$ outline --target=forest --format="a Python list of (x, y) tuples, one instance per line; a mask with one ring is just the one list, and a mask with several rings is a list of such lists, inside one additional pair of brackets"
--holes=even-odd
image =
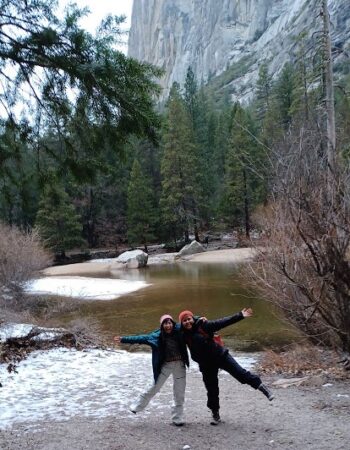
[[(322, 2), (323, 14), (319, 15), (319, 31), (308, 30), (295, 37), (295, 47), (291, 59), (278, 74), (271, 73), (268, 60), (261, 64), (250, 104), (231, 103), (229, 90), (220, 94), (213, 80), (202, 86), (189, 66), (184, 86), (175, 83), (163, 108), (157, 102), (159, 69), (129, 58), (114, 48), (120, 36), (120, 18), (106, 17), (95, 36), (79, 28), (78, 19), (85, 12), (71, 6), (60, 20), (48, 0), (27, 1), (25, 9), (14, 1), (1, 0), (0, 53), (1, 104), (0, 137), (0, 218), (4, 224), (38, 234), (48, 249), (60, 256), (73, 249), (87, 252), (92, 248), (147, 247), (153, 243), (163, 243), (176, 250), (191, 239), (201, 240), (207, 232), (237, 230), (248, 238), (254, 228), (265, 235), (263, 247), (269, 249), (251, 269), (252, 284), (281, 307), (287, 316), (317, 342), (334, 343), (346, 351), (350, 351), (350, 273), (348, 261), (349, 225), (350, 61), (346, 53), (337, 57), (334, 67), (326, 1)], [(234, 78), (229, 87), (234, 91)]]
[[(193, 235), (210, 230), (240, 228), (249, 236), (250, 229), (259, 225), (254, 220), (254, 211), (266, 205), (274, 189), (274, 172), (280, 147), (299, 133), (301, 125), (316, 124), (320, 133), (324, 93), (321, 43), (313, 42), (306, 32), (296, 38), (294, 59), (275, 77), (270, 74), (268, 62), (261, 64), (258, 80), (253, 89), (254, 99), (250, 105), (231, 104), (227, 91), (219, 100), (209, 84), (200, 87), (189, 66), (184, 86), (174, 84), (164, 109), (158, 110), (156, 98), (157, 87), (153, 77), (162, 75), (157, 69), (142, 65), (113, 50), (113, 43), (118, 37), (118, 19), (115, 24), (111, 18), (103, 24), (105, 36), (97, 38), (77, 28), (78, 10), (70, 13), (65, 22), (51, 28), (45, 28), (45, 21), (52, 23), (55, 19), (44, 8), (46, 2), (33, 7), (31, 22), (38, 28), (13, 42), (3, 33), (2, 46), (2, 85), (6, 86), (2, 98), (1, 145), (1, 176), (0, 217), (6, 223), (25, 229), (39, 227), (49, 247), (58, 253), (77, 248), (114, 247), (123, 242), (132, 247), (158, 242), (186, 242)], [(337, 130), (344, 154), (346, 148), (348, 112), (349, 61), (345, 57), (333, 70), (342, 76), (336, 95)], [(21, 28), (26, 20), (18, 7), (11, 26)], [(11, 64), (14, 71), (12, 79), (5, 73)], [(122, 78), (125, 70), (128, 78)]]

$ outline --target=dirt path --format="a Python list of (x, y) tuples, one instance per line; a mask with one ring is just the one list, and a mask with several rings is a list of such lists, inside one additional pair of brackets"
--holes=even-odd
[[(109, 417), (99, 419), (90, 417), (77, 417), (66, 422), (37, 423), (35, 428), (22, 424), (10, 430), (0, 432), (0, 450), (115, 450), (120, 449), (141, 450), (172, 450), (188, 448), (192, 450), (225, 450), (229, 449), (250, 450), (274, 449), (309, 450), (348, 450), (350, 441), (350, 381), (340, 382), (332, 382), (331, 386), (292, 387), (275, 389), (276, 399), (271, 403), (260, 393), (231, 379), (229, 375), (222, 373), (220, 377), (221, 401), (221, 415), (224, 422), (215, 428), (209, 424), (209, 413), (205, 406), (205, 393), (199, 373), (190, 373), (188, 377), (188, 387), (191, 394), (187, 396), (186, 411), (187, 424), (180, 429), (170, 424), (170, 408), (158, 408), (150, 406), (146, 412), (124, 417), (113, 416), (113, 410)], [(170, 403), (171, 395), (168, 388), (161, 394), (164, 404)], [(92, 400), (97, 393), (91, 392)]]

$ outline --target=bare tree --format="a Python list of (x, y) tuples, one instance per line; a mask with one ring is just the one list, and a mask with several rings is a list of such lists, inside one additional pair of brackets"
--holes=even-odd
[(326, 344), (348, 353), (350, 352), (350, 275), (349, 252), (350, 230), (350, 170), (348, 161), (342, 161), (341, 168), (333, 177), (332, 196), (328, 196), (328, 154), (317, 126), (302, 127), (296, 126), (285, 139), (276, 158), (274, 195), (265, 211), (260, 217), (262, 227), (268, 231), (264, 249), (258, 263), (250, 265), (253, 275), (252, 281), (264, 296), (280, 307), (289, 321), (303, 331), (315, 342)]
[(325, 89), (325, 105), (327, 128), (327, 160), (329, 169), (332, 173), (336, 168), (336, 136), (335, 121), (334, 98), (333, 67), (331, 42), (330, 23), (330, 18), (328, 9), (327, 0), (321, 0), (321, 15), (323, 19), (323, 30), (322, 34), (323, 40), (323, 69)]
[(263, 295), (281, 309), (288, 321), (301, 330), (314, 342), (330, 346), (349, 355), (350, 351), (350, 266), (349, 259), (350, 229), (350, 164), (348, 158), (342, 158), (336, 147), (336, 142), (330, 24), (327, 0), (320, 0), (320, 16), (322, 20), (322, 73), (324, 97), (320, 107), (309, 112), (309, 119), (294, 117), (294, 121), (281, 142), (274, 146), (272, 170), (274, 182), (273, 191), (269, 204), (260, 216), (261, 225), (268, 233), (258, 262), (251, 265), (252, 282)]

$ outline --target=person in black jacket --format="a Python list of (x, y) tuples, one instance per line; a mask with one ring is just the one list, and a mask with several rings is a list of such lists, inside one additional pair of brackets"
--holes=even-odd
[(248, 371), (241, 367), (237, 362), (230, 354), (227, 348), (214, 341), (214, 333), (221, 329), (237, 322), (247, 317), (251, 317), (253, 313), (252, 308), (245, 308), (240, 312), (231, 316), (211, 321), (203, 321), (199, 319), (194, 319), (192, 311), (182, 311), (179, 316), (179, 319), (186, 343), (190, 351), (192, 359), (198, 363), (207, 392), (207, 406), (212, 412), (212, 418), (211, 425), (217, 425), (220, 421), (220, 416), (219, 411), (220, 407), (219, 398), (218, 372), (221, 368), (226, 371), (243, 384), (248, 384), (254, 388), (259, 390), (271, 401), (275, 397), (262, 382), (259, 376)]

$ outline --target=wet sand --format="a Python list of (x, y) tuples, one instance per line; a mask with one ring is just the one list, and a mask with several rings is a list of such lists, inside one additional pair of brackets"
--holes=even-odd
[[(150, 256), (148, 264), (160, 264), (177, 262), (176, 263), (188, 262), (209, 263), (238, 263), (253, 259), (255, 252), (255, 250), (251, 248), (241, 248), (237, 249), (229, 249), (209, 251), (199, 253), (181, 258), (176, 258), (177, 253), (170, 254)], [(58, 266), (48, 268), (42, 271), (45, 276), (84, 275), (103, 273), (110, 270), (111, 262), (107, 260), (106, 262), (89, 262)], [(127, 269), (131, 271), (136, 269)]]

